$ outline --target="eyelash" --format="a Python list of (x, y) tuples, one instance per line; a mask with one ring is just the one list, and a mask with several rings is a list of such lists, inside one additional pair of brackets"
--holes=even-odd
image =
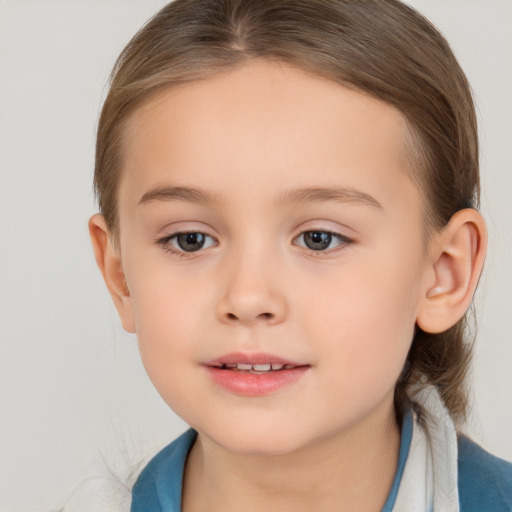
[(326, 257), (354, 243), (354, 240), (346, 236), (331, 230), (325, 229), (312, 229), (301, 232), (298, 236), (294, 238), (294, 242), (307, 234), (326, 234), (330, 236), (329, 247), (332, 241), (337, 240), (337, 245), (333, 248), (326, 250), (322, 250), (318, 251), (305, 246), (306, 245), (299, 245), (307, 250), (316, 257)]
[(215, 239), (206, 233), (199, 231), (180, 231), (170, 235), (162, 238), (156, 241), (167, 252), (177, 256), (181, 258), (185, 258), (190, 257), (195, 253), (200, 252), (201, 248), (196, 251), (185, 251), (181, 249), (176, 248), (171, 245), (172, 240), (176, 240), (179, 236), (193, 234), (198, 235), (215, 240)]
[[(334, 249), (317, 251), (309, 248), (304, 245), (298, 245), (306, 249), (315, 256), (320, 257), (325, 257), (340, 250), (345, 247), (354, 243), (354, 240), (339, 233), (326, 229), (312, 229), (301, 232), (298, 236), (293, 239), (294, 241), (307, 234), (326, 234), (332, 237), (329, 243), (330, 246), (333, 239), (337, 239), (338, 243)], [(199, 231), (180, 231), (171, 235), (163, 237), (157, 240), (157, 243), (167, 252), (182, 258), (191, 257), (193, 254), (201, 251), (202, 247), (195, 251), (187, 251), (172, 246), (171, 242), (182, 235), (190, 235), (188, 234), (199, 235), (214, 240), (214, 238), (206, 233)]]

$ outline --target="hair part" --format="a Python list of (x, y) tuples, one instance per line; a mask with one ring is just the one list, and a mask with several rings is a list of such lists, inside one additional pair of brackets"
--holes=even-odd
[[(479, 206), (478, 146), (476, 117), (469, 84), (446, 40), (429, 21), (410, 7), (397, 0), (282, 0), (278, 2), (262, 2), (247, 0), (175, 0), (160, 11), (134, 36), (118, 58), (111, 75), (110, 89), (102, 110), (98, 127), (94, 184), (100, 207), (115, 243), (118, 237), (117, 193), (123, 162), (123, 128), (130, 115), (160, 92), (174, 85), (202, 79), (231, 70), (257, 57), (284, 62), (381, 100), (395, 107), (405, 118), (409, 134), (404, 144), (410, 159), (410, 175), (425, 200), (425, 237), (445, 226), (454, 213), (463, 208)], [(471, 343), (466, 340), (466, 318), (442, 334), (429, 334), (417, 329), (405, 367), (396, 387), (395, 402), (399, 414), (413, 385), (423, 382), (435, 384), (455, 422), (466, 419), (468, 399), (465, 384), (471, 353)]]

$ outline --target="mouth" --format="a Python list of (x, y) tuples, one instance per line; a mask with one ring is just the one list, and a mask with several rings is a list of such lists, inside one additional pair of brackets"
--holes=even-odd
[(239, 363), (215, 363), (210, 366), (222, 370), (231, 371), (240, 373), (261, 374), (265, 374), (287, 370), (293, 370), (305, 366), (310, 366), (308, 365), (298, 365), (278, 363), (265, 363), (261, 364)]
[(245, 396), (259, 396), (271, 394), (283, 388), (288, 387), (302, 379), (308, 372), (312, 365), (287, 360), (267, 354), (254, 354), (250, 355), (238, 354), (230, 354), (205, 364), (204, 366), (214, 383), (230, 393)]

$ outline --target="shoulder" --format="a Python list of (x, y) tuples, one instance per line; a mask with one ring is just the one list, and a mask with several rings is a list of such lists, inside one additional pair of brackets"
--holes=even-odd
[(140, 474), (132, 490), (132, 497), (131, 512), (157, 512), (165, 510), (181, 510), (181, 491), (184, 466), (187, 455), (196, 438), (197, 434), (194, 430), (190, 429), (183, 434), (159, 452), (153, 457)]
[(458, 480), (460, 507), (461, 512), (479, 512), (486, 510), (496, 512), (512, 512), (512, 464), (489, 453), (465, 436), (461, 435), (458, 438)]

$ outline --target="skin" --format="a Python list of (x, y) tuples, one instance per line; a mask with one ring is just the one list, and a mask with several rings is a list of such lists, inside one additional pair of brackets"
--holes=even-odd
[[(400, 435), (393, 408), (393, 391), (409, 350), (416, 324), (433, 333), (447, 329), (463, 315), (473, 294), (485, 253), (485, 226), (476, 211), (464, 210), (423, 249), (423, 200), (408, 175), (410, 160), (405, 153), (406, 126), (400, 112), (383, 102), (281, 63), (254, 60), (227, 73), (169, 89), (134, 113), (125, 127), (123, 147), (125, 162), (119, 187), (119, 241), (115, 246), (101, 216), (91, 218), (90, 229), (96, 256), (126, 330), (137, 333), (142, 360), (155, 387), (173, 410), (200, 433), (186, 465), (182, 508), (187, 512), (246, 510), (288, 511), (381, 510), (396, 472)], [(298, 381), (266, 396), (249, 397), (231, 393), (213, 383), (203, 364), (225, 354), (242, 351), (248, 353), (266, 352), (310, 366)], [(283, 201), (290, 188), (343, 188), (343, 196), (302, 201)], [(178, 232), (206, 233), (206, 245), (196, 252), (184, 252), (172, 237)], [(327, 250), (311, 250), (303, 233), (310, 231), (335, 233)], [(200, 188), (211, 196), (207, 202), (169, 196), (169, 187)]]

